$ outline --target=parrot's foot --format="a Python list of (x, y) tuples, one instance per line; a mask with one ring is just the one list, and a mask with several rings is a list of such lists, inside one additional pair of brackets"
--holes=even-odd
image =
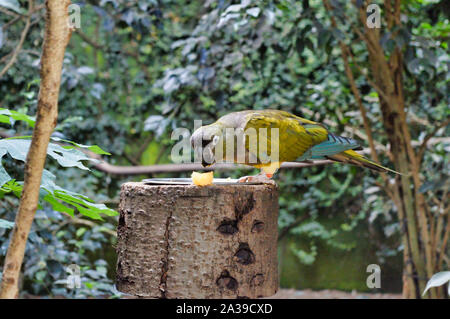
[(265, 174), (257, 174), (259, 175), (251, 176), (245, 176), (238, 179), (238, 182), (241, 183), (257, 183), (274, 185), (276, 186), (277, 185), (275, 181)]

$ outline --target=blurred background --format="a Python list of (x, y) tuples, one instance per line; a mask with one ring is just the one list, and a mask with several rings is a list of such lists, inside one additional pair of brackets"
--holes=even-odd
[[(378, 94), (367, 76), (372, 62), (357, 29), (360, 25), (358, 10), (361, 1), (328, 1), (329, 11), (323, 1), (271, 1), (103, 0), (99, 1), (73, 1), (81, 7), (81, 27), (74, 32), (66, 52), (60, 96), (58, 123), (54, 136), (85, 144), (97, 144), (112, 155), (103, 158), (110, 164), (124, 166), (171, 164), (170, 153), (175, 142), (170, 133), (179, 126), (193, 130), (194, 119), (200, 119), (207, 125), (230, 111), (271, 108), (285, 110), (306, 118), (324, 123), (334, 132), (363, 141), (365, 147), (369, 146), (362, 116), (347, 76), (340, 43), (345, 43), (350, 49), (350, 66), (382, 164), (392, 168), (392, 162), (388, 155), (389, 143), (383, 123)], [(279, 267), (281, 288), (322, 290), (326, 289), (400, 294), (402, 290), (404, 248), (396, 206), (383, 189), (380, 175), (356, 167), (336, 164), (295, 169), (283, 169), (275, 176), (280, 188), (279, 243)], [(386, 55), (400, 48), (404, 54), (402, 61), (404, 96), (412, 145), (418, 150), (426, 138), (421, 171), (422, 192), (429, 203), (431, 214), (443, 208), (447, 198), (450, 139), (448, 125), (437, 126), (449, 117), (449, 1), (401, 1), (401, 28), (385, 28), (385, 1), (374, 1), (381, 9), (382, 21), (380, 43)], [(71, 218), (44, 205), (37, 213), (28, 244), (21, 285), (24, 297), (107, 297), (119, 295), (114, 286), (117, 217), (106, 217), (102, 222), (79, 217)], [(39, 61), (43, 38), (45, 12), (42, 1), (36, 0), (30, 12), (27, 1), (1, 0), (0, 5), (0, 107), (35, 115), (39, 85)], [(53, 172), (59, 185), (117, 209), (120, 184), (152, 177), (189, 177), (190, 172), (122, 176), (92, 167), (92, 171), (81, 171), (74, 168), (62, 169), (49, 158), (46, 168)], [(75, 291), (55, 282), (66, 277), (65, 267), (74, 263), (82, 267), (83, 288)], [(13, 196), (4, 196), (0, 202), (0, 218), (13, 221), (19, 200)], [(377, 263), (381, 268), (381, 289), (368, 289), (366, 266)], [(18, 121), (13, 127), (0, 123), (2, 136), (31, 135), (31, 128)], [(7, 171), (18, 180), (23, 180), (23, 164), (5, 155), (2, 162)], [(0, 265), (6, 253), (10, 229), (0, 227)], [(237, 169), (232, 171), (216, 171), (215, 177), (237, 177), (257, 172)], [(443, 268), (449, 268), (448, 247), (444, 247)], [(364, 154), (370, 156), (368, 147)]]

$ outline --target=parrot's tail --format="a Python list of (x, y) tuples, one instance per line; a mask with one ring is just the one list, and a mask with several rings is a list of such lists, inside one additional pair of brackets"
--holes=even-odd
[(389, 172), (397, 174), (402, 175), (401, 173), (378, 164), (366, 158), (360, 154), (352, 150), (348, 150), (343, 152), (329, 156), (327, 156), (328, 159), (333, 160), (338, 162), (347, 163), (359, 166), (368, 168), (376, 171), (383, 172)]

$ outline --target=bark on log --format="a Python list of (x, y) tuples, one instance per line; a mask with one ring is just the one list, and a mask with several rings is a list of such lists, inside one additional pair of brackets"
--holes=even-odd
[(119, 290), (132, 295), (154, 298), (252, 298), (271, 296), (278, 290), (277, 245), (278, 192), (275, 186), (267, 185), (217, 185), (205, 187), (186, 185), (147, 185), (143, 183), (127, 183), (122, 186), (119, 209), (120, 213), (117, 250), (118, 256), (116, 281)]

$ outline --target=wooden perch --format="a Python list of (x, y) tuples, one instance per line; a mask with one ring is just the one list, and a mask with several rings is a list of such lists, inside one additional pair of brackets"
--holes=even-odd
[[(210, 170), (212, 169), (223, 170), (232, 170), (237, 168), (254, 169), (250, 166), (230, 164), (215, 164), (210, 167), (204, 167), (199, 163), (173, 164), (163, 164), (143, 166), (122, 166), (112, 165), (106, 162), (102, 162), (95, 165), (95, 168), (101, 171), (114, 175), (137, 175), (161, 173), (182, 172)], [(281, 168), (298, 168), (322, 165), (334, 163), (333, 161), (327, 160), (323, 160), (319, 161), (303, 163), (291, 162), (282, 163)]]
[(132, 295), (151, 298), (253, 298), (275, 295), (278, 288), (277, 243), (278, 194), (275, 185), (216, 185), (205, 187), (200, 187), (189, 185), (147, 185), (143, 183), (127, 183), (122, 186), (120, 198), (117, 251), (118, 255), (116, 283), (119, 290)]

